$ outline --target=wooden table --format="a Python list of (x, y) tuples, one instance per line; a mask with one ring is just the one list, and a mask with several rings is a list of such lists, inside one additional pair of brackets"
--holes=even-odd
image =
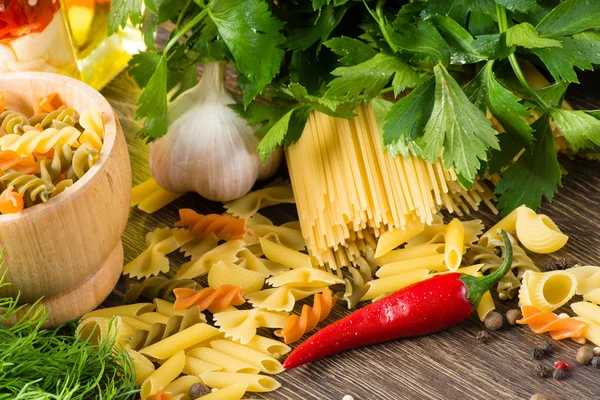
[[(543, 362), (549, 366), (557, 359), (568, 360), (574, 367), (571, 376), (563, 381), (537, 378), (533, 371), (537, 362), (532, 359), (532, 349), (550, 340), (549, 335), (536, 335), (526, 327), (518, 326), (491, 333), (489, 341), (483, 345), (474, 336), (484, 327), (475, 316), (467, 321), (446, 331), (424, 337), (400, 340), (347, 352), (280, 375), (276, 378), (283, 386), (275, 392), (258, 396), (270, 399), (324, 399), (341, 400), (344, 395), (351, 394), (356, 400), (377, 399), (526, 399), (537, 392), (546, 394), (550, 400), (583, 400), (600, 398), (600, 369), (578, 366), (574, 358), (579, 345), (570, 341), (552, 342), (555, 354)], [(541, 211), (549, 215), (570, 238), (565, 248), (555, 255), (534, 258), (541, 267), (557, 255), (585, 265), (600, 265), (600, 161), (560, 159), (569, 174), (564, 177), (562, 188), (551, 204), (545, 203)], [(122, 73), (103, 92), (115, 109), (126, 134), (130, 152), (134, 185), (150, 177), (148, 166), (148, 146), (136, 136), (141, 124), (132, 120), (139, 91), (126, 73)], [(126, 263), (143, 251), (145, 234), (158, 227), (168, 226), (177, 220), (177, 209), (188, 206), (202, 213), (223, 212), (221, 204), (207, 201), (195, 194), (189, 194), (151, 216), (133, 208), (123, 239)], [(588, 74), (582, 84), (569, 93), (569, 99), (575, 108), (600, 108), (600, 95), (594, 92), (600, 77)], [(263, 210), (277, 224), (298, 219), (294, 208), (289, 205)], [(130, 280), (123, 278), (105, 304), (118, 303)], [(486, 210), (473, 214), (489, 227), (496, 221), (497, 217)], [(349, 312), (339, 303), (323, 325), (338, 319)], [(517, 305), (513, 301), (498, 303), (501, 312)], [(175, 251), (172, 260), (175, 266), (185, 260)]]

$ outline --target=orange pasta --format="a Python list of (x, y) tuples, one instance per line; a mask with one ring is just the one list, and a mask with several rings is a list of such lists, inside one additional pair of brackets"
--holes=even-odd
[(179, 227), (188, 227), (191, 233), (195, 235), (205, 237), (212, 233), (221, 238), (230, 234), (232, 240), (241, 239), (247, 234), (252, 234), (252, 231), (247, 228), (245, 219), (239, 219), (231, 216), (214, 214), (202, 215), (190, 209), (180, 209), (179, 211), (181, 220), (174, 224)]
[(0, 151), (0, 172), (5, 171), (10, 169), (27, 174), (30, 174), (39, 172), (39, 166), (34, 159), (26, 157), (20, 157), (16, 152), (12, 151)]
[(148, 398), (147, 400), (171, 400), (172, 398), (172, 396), (170, 392), (163, 392), (163, 390), (161, 387), (157, 392), (149, 397)]
[(208, 309), (211, 311), (220, 311), (231, 305), (237, 306), (245, 303), (244, 292), (241, 287), (228, 284), (224, 284), (217, 289), (208, 288), (204, 288), (198, 291), (188, 288), (177, 288), (172, 291), (176, 297), (174, 305), (174, 310), (186, 310), (196, 305), (200, 307), (200, 311)]
[(286, 344), (292, 343), (300, 339), (306, 333), (314, 329), (318, 323), (325, 319), (329, 314), (336, 300), (332, 295), (330, 288), (325, 288), (322, 294), (314, 294), (313, 306), (304, 305), (300, 316), (296, 315), (291, 315), (288, 321), (283, 329), (274, 332), (276, 336), (283, 337)]
[(4, 112), (6, 109), (6, 102), (5, 97), (3, 92), (0, 92), (0, 113)]
[(583, 322), (572, 318), (561, 318), (557, 315), (551, 312), (542, 312), (535, 307), (526, 305), (521, 307), (523, 318), (517, 321), (518, 324), (524, 324), (529, 325), (533, 332), (540, 334), (548, 331), (554, 340), (559, 340), (567, 338), (572, 338), (576, 343), (585, 344), (585, 339), (583, 336), (583, 332), (587, 325)]
[(10, 214), (17, 213), (23, 210), (24, 204), (23, 197), (17, 192), (12, 191), (12, 188), (9, 187), (0, 194), (0, 214)]
[(39, 99), (39, 103), (36, 106), (34, 111), (37, 113), (49, 113), (58, 109), (64, 105), (58, 96), (58, 93), (54, 92)]

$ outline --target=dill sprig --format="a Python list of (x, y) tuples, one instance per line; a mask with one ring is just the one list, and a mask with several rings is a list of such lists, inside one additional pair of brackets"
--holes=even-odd
[[(19, 302), (19, 296), (0, 298), (0, 400), (112, 400), (134, 399), (138, 391), (134, 383), (135, 373), (133, 361), (125, 351), (114, 347), (114, 334), (96, 344), (79, 336), (74, 322), (70, 322), (52, 330), (42, 329), (42, 325), (48, 318), (49, 312), (37, 302), (26, 310)], [(3, 254), (0, 250), (0, 271), (4, 271), (0, 276), (0, 289), (11, 284), (5, 282), (6, 273), (1, 260)]]

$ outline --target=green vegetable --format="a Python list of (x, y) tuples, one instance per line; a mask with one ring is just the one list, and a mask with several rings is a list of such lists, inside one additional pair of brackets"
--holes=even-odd
[[(264, 160), (278, 145), (291, 146), (300, 136), (310, 112), (315, 110), (340, 118), (353, 118), (353, 109), (361, 102), (370, 102), (376, 110), (385, 148), (393, 154), (412, 154), (433, 161), (442, 158), (446, 167), (454, 169), (463, 187), (471, 187), (477, 178), (498, 172), (502, 177), (496, 191), (500, 196), (499, 206), (505, 214), (523, 203), (535, 209), (545, 197), (550, 200), (562, 182), (557, 157), (548, 129), (552, 120), (560, 127), (574, 152), (596, 152), (599, 146), (600, 124), (593, 113), (558, 110), (569, 83), (578, 83), (577, 70), (591, 70), (600, 60), (600, 1), (590, 0), (543, 1), (529, 0), (426, 0), (400, 1), (372, 0), (319, 0), (296, 2), (257, 0), (143, 0), (147, 10), (142, 14), (139, 0), (128, 2), (115, 0), (109, 26), (122, 26), (128, 17), (141, 26), (152, 49), (133, 58), (131, 73), (143, 90), (136, 117), (146, 119), (142, 135), (151, 140), (166, 134), (167, 92), (176, 96), (197, 82), (193, 79), (195, 64), (226, 60), (236, 69), (244, 106), (234, 107), (253, 124), (263, 124), (256, 133), (263, 138), (257, 149)], [(546, 68), (555, 81), (546, 88), (532, 89), (521, 68), (520, 59), (525, 57)], [(152, 36), (158, 23), (170, 20), (176, 25), (163, 51), (154, 50)], [(489, 112), (505, 131), (498, 136), (485, 115)], [(532, 115), (546, 115), (531, 127)]]
[[(18, 306), (18, 297), (0, 298), (0, 400), (56, 400), (113, 399), (117, 400), (135, 399), (138, 391), (134, 385), (135, 375), (133, 362), (124, 350), (115, 350), (113, 340), (106, 340), (96, 345), (77, 337), (75, 330), (75, 323), (71, 322), (53, 330), (40, 329), (42, 325), (48, 318), (48, 311), (36, 303), (26, 315), (10, 327), (4, 326), (9, 321), (17, 321), (17, 313), (22, 310), (22, 306)], [(0, 262), (0, 288), (9, 286), (4, 280), (6, 273)]]

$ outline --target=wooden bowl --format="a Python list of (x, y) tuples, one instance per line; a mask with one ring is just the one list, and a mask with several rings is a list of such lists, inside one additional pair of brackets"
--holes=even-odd
[(95, 308), (107, 297), (118, 281), (123, 265), (123, 250), (121, 239), (128, 218), (132, 183), (130, 162), (126, 143), (120, 124), (109, 103), (100, 93), (80, 81), (60, 75), (45, 73), (27, 72), (0, 74), (0, 91), (4, 93), (8, 108), (15, 109), (27, 115), (33, 115), (33, 105), (43, 96), (56, 91), (65, 104), (80, 113), (93, 108), (103, 113), (105, 124), (104, 144), (99, 158), (94, 166), (68, 190), (45, 203), (28, 208), (17, 214), (0, 215), (0, 245), (4, 247), (4, 266), (8, 268), (5, 282), (13, 284), (0, 289), (0, 296), (14, 296), (20, 291), (20, 303), (31, 303), (43, 296), (43, 303), (50, 311), (50, 319), (46, 326), (55, 326), (79, 316)]

